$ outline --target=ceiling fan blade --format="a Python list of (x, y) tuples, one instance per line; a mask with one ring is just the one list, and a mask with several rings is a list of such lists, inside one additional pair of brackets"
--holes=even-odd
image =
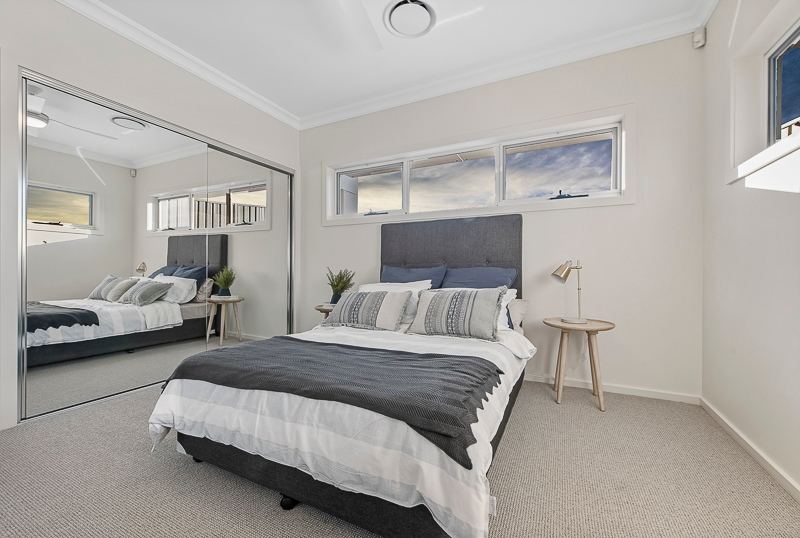
[(317, 0), (308, 3), (308, 7), (320, 30), (320, 35), (324, 36), (329, 46), (335, 49), (380, 51), (383, 47), (382, 43), (367, 10), (361, 0)]
[(94, 131), (76, 126), (57, 120), (51, 117), (49, 121), (74, 129), (101, 137), (111, 140), (120, 140), (116, 137), (115, 137)]

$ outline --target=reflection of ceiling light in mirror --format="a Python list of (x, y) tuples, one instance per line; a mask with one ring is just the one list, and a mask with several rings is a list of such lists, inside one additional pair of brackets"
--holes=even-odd
[(39, 128), (44, 128), (49, 124), (50, 118), (45, 114), (31, 111), (27, 111), (26, 122), (28, 127)]
[(390, 4), (385, 13), (385, 23), (388, 29), (393, 33), (402, 37), (406, 37), (410, 38), (422, 36), (432, 29), (436, 21), (435, 14), (431, 7), (419, 0), (405, 0)]
[(112, 118), (111, 122), (118, 126), (126, 129), (140, 131), (138, 130), (143, 130), (146, 128), (146, 124), (144, 122), (128, 117), (118, 116)]

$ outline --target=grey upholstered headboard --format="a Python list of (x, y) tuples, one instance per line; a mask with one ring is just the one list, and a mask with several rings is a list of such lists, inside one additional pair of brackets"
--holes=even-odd
[(480, 266), (513, 267), (517, 269), (517, 278), (513, 286), (518, 290), (518, 297), (522, 298), (522, 215), (510, 215), (385, 224), (381, 228), (381, 265), (419, 267), (443, 265), (450, 267), (469, 267)]
[(190, 235), (172, 236), (168, 237), (167, 265), (208, 265), (208, 275), (212, 276), (228, 263), (228, 236), (224, 234), (216, 234), (214, 235)]

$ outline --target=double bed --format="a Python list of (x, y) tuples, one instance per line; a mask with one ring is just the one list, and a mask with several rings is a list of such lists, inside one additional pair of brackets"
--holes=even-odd
[[(322, 325), (310, 331), (208, 352), (186, 359), (167, 382), (150, 419), (150, 434), (156, 444), (173, 428), (177, 433), (178, 450), (283, 493), (281, 506), (287, 510), (301, 501), (384, 536), (487, 536), (489, 518), (496, 508), (486, 475), (499, 446), (524, 377), (525, 365), (536, 349), (523, 335), (512, 330), (498, 331), (496, 341)], [(517, 268), (516, 290), (521, 298), (521, 216), (506, 216), (383, 225), (381, 236), (381, 261), (384, 266), (426, 267), (442, 264), (452, 267), (498, 266)]]
[[(179, 305), (162, 301), (143, 306), (88, 299), (29, 302), (26, 323), (27, 367), (33, 367), (109, 353), (134, 350), (150, 346), (204, 337), (206, 333), (206, 303), (191, 302)], [(166, 265), (207, 265), (209, 275), (213, 275), (228, 263), (228, 236), (223, 234), (211, 235), (172, 236), (168, 238)]]

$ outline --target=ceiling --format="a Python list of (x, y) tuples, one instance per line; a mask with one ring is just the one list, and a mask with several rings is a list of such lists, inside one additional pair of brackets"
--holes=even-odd
[(43, 128), (28, 127), (28, 144), (73, 155), (80, 154), (87, 158), (134, 169), (205, 152), (206, 144), (148, 123), (143, 130), (126, 129), (111, 122), (112, 118), (125, 115), (110, 109), (38, 83), (29, 83), (28, 93), (35, 96), (28, 98), (28, 110), (46, 114), (51, 121)]
[(718, 0), (425, 0), (436, 12), (437, 24), (428, 34), (412, 40), (389, 33), (382, 20), (391, 0), (169, 0), (58, 0), (64, 4), (295, 127), (303, 129), (436, 96), (570, 62), (687, 33), (706, 23)]

